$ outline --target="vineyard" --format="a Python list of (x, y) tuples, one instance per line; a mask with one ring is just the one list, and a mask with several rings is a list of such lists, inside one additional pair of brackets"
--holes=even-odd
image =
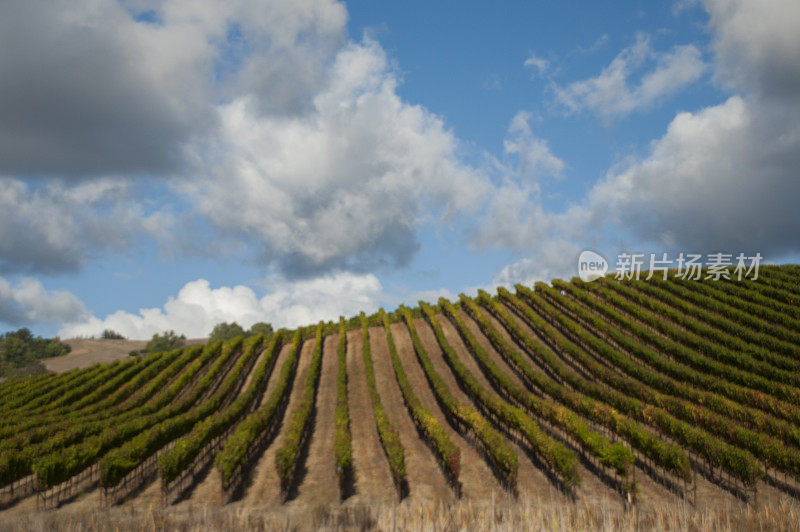
[(256, 506), (291, 509), (475, 502), (529, 501), (569, 503), (596, 501), (624, 510), (682, 504), (695, 509), (727, 505), (794, 504), (800, 497), (800, 266), (761, 267), (757, 281), (667, 279), (616, 281), (612, 275), (587, 284), (577, 279), (467, 296), (346, 319), (153, 354), (61, 373), (12, 379), (0, 384), (0, 515), (3, 521), (33, 512), (110, 511), (117, 507), (174, 509)]

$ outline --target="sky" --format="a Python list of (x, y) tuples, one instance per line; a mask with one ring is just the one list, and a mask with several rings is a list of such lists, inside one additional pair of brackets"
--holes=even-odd
[(170, 329), (191, 337), (205, 337), (216, 323), (235, 321), (246, 327), (259, 320), (288, 327), (478, 290), (576, 275), (580, 251), (595, 250), (612, 263), (620, 253), (760, 253), (765, 262), (799, 262), (800, 229), (800, 4), (795, 0), (675, 0), (671, 2), (400, 2), (309, 0), (56, 0), (0, 3), (0, 331), (26, 327), (41, 335), (96, 336), (107, 328), (139, 340)]

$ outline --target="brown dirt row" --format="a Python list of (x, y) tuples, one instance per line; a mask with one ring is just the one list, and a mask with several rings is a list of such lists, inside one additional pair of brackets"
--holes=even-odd
[(339, 490), (334, 461), (334, 450), (335, 412), (337, 393), (336, 378), (338, 366), (337, 353), (339, 334), (333, 334), (324, 338), (321, 366), (321, 370), (316, 398), (316, 412), (310, 440), (308, 456), (303, 466), (305, 470), (304, 477), (298, 489), (298, 497), (290, 503), (296, 505), (327, 505), (339, 502)]
[(345, 504), (350, 506), (367, 503), (388, 503), (398, 500), (387, 459), (381, 444), (373, 414), (371, 400), (367, 385), (365, 369), (362, 353), (362, 334), (361, 329), (347, 332), (348, 409), (350, 413), (354, 476), (355, 480), (355, 494), (346, 500)]
[(440, 423), (444, 427), (453, 443), (459, 447), (461, 452), (461, 463), (460, 480), (462, 487), (462, 495), (463, 499), (482, 500), (490, 499), (493, 493), (499, 493), (504, 490), (499, 484), (492, 472), (470, 442), (464, 439), (450, 424), (441, 409), (429, 385), (422, 368), (417, 359), (409, 332), (404, 323), (396, 323), (391, 325), (391, 329), (404, 370), (420, 401)]
[[(190, 393), (190, 392), (195, 386), (209, 371), (217, 358), (211, 357), (200, 369), (191, 380), (176, 396), (173, 400), (173, 402), (178, 402)], [(204, 395), (208, 395), (208, 390), (207, 390)], [(185, 367), (183, 371), (185, 371)]]
[[(251, 484), (247, 489), (242, 503), (248, 505), (281, 505), (281, 495), (280, 484), (275, 465), (275, 454), (284, 442), (287, 420), (291, 413), (296, 407), (303, 393), (303, 384), (310, 363), (311, 353), (315, 342), (314, 338), (305, 341), (302, 346), (296, 374), (292, 387), (288, 404), (281, 424), (281, 428), (274, 440), (253, 469), (251, 477)], [(268, 388), (265, 400), (270, 392)]]
[(198, 401), (198, 404), (206, 400), (217, 392), (234, 367), (242, 357), (244, 353), (243, 347), (241, 347), (229, 359), (215, 378), (212, 384), (203, 392)]
[[(528, 496), (534, 492), (545, 502), (566, 500), (540, 469), (533, 464), (524, 450), (515, 443), (505, 438), (517, 455), (519, 466), (517, 476), (517, 488), (521, 496)], [(445, 360), (444, 355), (435, 337), (433, 330), (425, 319), (416, 319), (415, 324), (420, 338), (435, 368), (457, 400), (480, 411), (475, 403), (460, 387), (456, 377)], [(448, 320), (444, 319), (442, 315), (437, 315), (437, 319), (441, 325), (447, 340), (461, 355), (461, 361), (486, 389), (491, 390), (490, 386), (472, 358), (464, 355), (466, 352), (460, 338)], [(508, 493), (504, 491), (497, 491), (498, 499), (508, 497)]]
[[(129, 506), (138, 506), (145, 503), (157, 506), (162, 504), (161, 487), (160, 477), (156, 478), (145, 484), (139, 491), (122, 504)], [(97, 487), (64, 504), (60, 509), (65, 512), (78, 512), (100, 507), (102, 503), (102, 489)], [(200, 497), (207, 497), (214, 501), (217, 496), (210, 493), (214, 488), (213, 484), (214, 476), (209, 473), (200, 485), (196, 486), (192, 493), (198, 492)], [(205, 398), (214, 393), (242, 355), (243, 351), (231, 359), (221, 373), (216, 382), (204, 395)], [(180, 393), (176, 401), (180, 397), (197, 382), (198, 378)], [(206, 364), (207, 368), (201, 374), (205, 373), (213, 364), (214, 358)], [(252, 371), (247, 374), (245, 386), (250, 379)], [(263, 356), (263, 349), (259, 356)], [(218, 483), (220, 482), (217, 474)]]
[[(255, 361), (251, 365), (244, 382), (239, 389), (234, 400), (244, 393), (250, 385), (253, 379), (255, 371), (253, 371), (263, 360), (268, 354), (266, 349), (267, 345), (263, 344), (256, 356)], [(268, 380), (269, 375), (265, 376)]]
[[(57, 511), (67, 513), (89, 511), (101, 507), (102, 499), (102, 493), (101, 488), (97, 487), (78, 495), (70, 501), (63, 504)], [(160, 485), (156, 482), (150, 482), (144, 489), (123, 504), (131, 506), (144, 502), (148, 504), (160, 504), (161, 498)], [(25, 513), (35, 511), (37, 503), (37, 495), (35, 494), (20, 501), (14, 505), (0, 512), (0, 516), (5, 513), (12, 514)], [(196, 383), (206, 373), (215, 360), (211, 358), (200, 370), (197, 376), (182, 389), (173, 400), (173, 402), (179, 401)], [(186, 370), (187, 364), (173, 379), (173, 381)], [(94, 342), (101, 342), (101, 340), (94, 340)]]
[[(595, 502), (605, 499), (621, 503), (620, 496), (592, 472), (584, 468), (581, 472), (582, 483), (577, 493), (579, 499)], [(495, 349), (489, 340), (483, 333), (478, 325), (468, 313), (461, 311), (460, 315), (467, 327), (475, 336), (478, 342), (494, 363), (520, 386), (526, 387), (524, 381), (518, 377), (502, 356)], [(657, 502), (667, 504), (675, 501), (675, 496), (670, 492), (664, 489), (652, 479), (642, 470), (637, 470), (636, 477), (639, 495), (649, 502)], [(481, 309), (482, 314), (491, 320), (495, 330), (498, 330), (511, 345), (516, 345), (501, 324), (490, 314)], [(583, 419), (594, 428), (598, 428), (588, 420)]]
[[(221, 490), (221, 478), (217, 469), (212, 465), (211, 469), (203, 480), (192, 492), (189, 498), (176, 504), (176, 507), (190, 509), (197, 505), (208, 506), (218, 503)], [(291, 349), (291, 340), (281, 347), (271, 373), (267, 378), (267, 385), (261, 397), (256, 399), (259, 406), (265, 402), (276, 385), (281, 367), (288, 356)], [(152, 490), (149, 488), (139, 496), (142, 500), (130, 501), (131, 505), (137, 505), (156, 503), (160, 502), (160, 491), (156, 489)], [(260, 356), (264, 357), (267, 351), (262, 351)], [(153, 483), (153, 486), (157, 487), (158, 483)], [(261, 362), (257, 360), (256, 365)]]
[[(198, 482), (179, 504), (190, 505), (210, 505), (217, 504), (220, 500), (222, 485), (222, 480), (218, 470), (213, 465), (213, 460)], [(264, 345), (253, 364), (238, 392), (231, 402), (235, 401), (239, 396), (246, 392), (251, 383), (255, 373), (254, 370), (263, 360), (267, 355), (266, 345)], [(258, 396), (253, 401), (259, 401)], [(273, 366), (274, 373), (276, 366)], [(271, 375), (266, 376), (267, 380)]]
[[(734, 495), (709, 481), (701, 475), (696, 475), (697, 489), (697, 503), (698, 507), (730, 507), (740, 502)], [(644, 478), (647, 475), (642, 472), (641, 475), (637, 473), (637, 482), (642, 483), (643, 488), (639, 499), (647, 501), (649, 497), (657, 496), (664, 497), (665, 489), (655, 484), (652, 490), (645, 491)], [(506, 308), (509, 313), (528, 335), (539, 338), (527, 321), (522, 319), (518, 316), (510, 309)], [(769, 489), (765, 489), (765, 495), (770, 494), (774, 494), (774, 490)]]
[[(581, 485), (576, 491), (579, 498), (584, 498), (588, 497), (593, 500), (607, 499), (612, 501), (619, 498), (611, 488), (596, 475), (585, 467), (581, 466), (579, 472), (582, 480)], [(513, 380), (520, 386), (525, 387), (523, 383), (505, 362), (482, 333), (477, 323), (465, 312), (461, 311), (460, 317), (481, 346), (487, 353), (492, 361)], [(478, 375), (484, 385), (488, 387), (493, 388), (489, 380), (484, 378), (484, 374), (458, 333), (454, 325), (448, 320), (442, 320), (444, 330), (449, 340), (459, 354), (461, 359), (470, 369), (474, 374)], [(454, 334), (458, 337), (458, 343), (451, 339)], [(541, 428), (546, 431), (545, 426), (540, 423)], [(535, 416), (531, 416), (538, 422)]]
[(454, 493), (447, 482), (431, 450), (419, 435), (407, 409), (391, 363), (387, 338), (383, 327), (372, 327), (369, 332), (377, 386), (387, 415), (397, 429), (404, 449), (409, 492), (408, 502), (449, 503), (455, 500)]
[[(259, 407), (266, 403), (271, 394), (277, 385), (282, 365), (288, 357), (292, 347), (292, 342), (290, 337), (281, 348), (273, 370), (269, 377), (267, 386), (259, 401)], [(302, 357), (298, 362), (298, 364), (302, 362)], [(298, 368), (303, 366), (298, 365)]]

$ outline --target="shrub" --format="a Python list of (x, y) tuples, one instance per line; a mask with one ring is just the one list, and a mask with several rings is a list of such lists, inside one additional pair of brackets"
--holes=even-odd
[(218, 340), (227, 341), (239, 336), (245, 336), (245, 331), (238, 323), (234, 322), (230, 323), (223, 322), (216, 325), (213, 329), (209, 338), (209, 341), (214, 341)]
[(184, 335), (178, 335), (173, 331), (167, 331), (161, 335), (155, 334), (145, 347), (142, 353), (148, 353), (166, 351), (172, 350), (184, 346), (186, 338)]
[(101, 339), (114, 340), (122, 340), (127, 339), (123, 335), (113, 330), (109, 329), (106, 329), (102, 332)]
[(271, 336), (274, 332), (273, 327), (271, 324), (264, 322), (257, 322), (251, 326), (247, 334), (249, 336), (253, 336), (259, 334), (263, 334), (265, 338)]

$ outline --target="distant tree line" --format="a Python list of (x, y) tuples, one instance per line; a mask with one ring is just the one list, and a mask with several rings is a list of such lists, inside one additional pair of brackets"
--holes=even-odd
[(253, 336), (257, 334), (263, 334), (267, 336), (271, 335), (274, 331), (272, 325), (264, 322), (259, 322), (254, 324), (247, 332), (237, 322), (228, 323), (224, 322), (216, 325), (212, 331), (208, 341), (222, 340), (226, 341), (234, 338), (238, 336)]
[(40, 359), (62, 356), (70, 352), (70, 346), (61, 342), (59, 338), (46, 339), (39, 336), (34, 336), (28, 328), (22, 328), (16, 331), (0, 334), (0, 377), (11, 377), (47, 372)]
[[(216, 325), (213, 329), (209, 337), (209, 342), (218, 340), (227, 341), (239, 336), (249, 337), (258, 334), (270, 335), (274, 332), (271, 324), (264, 322), (259, 322), (252, 325), (249, 330), (245, 331), (244, 328), (235, 322), (229, 323), (223, 322)], [(152, 338), (142, 350), (130, 352), (130, 356), (137, 356), (149, 353), (167, 351), (181, 347), (186, 344), (186, 339), (185, 335), (179, 335), (173, 331), (167, 331), (162, 334), (154, 334)], [(103, 332), (103, 338), (117, 338), (111, 335), (117, 335), (121, 338), (124, 338), (113, 331), (107, 330)]]

